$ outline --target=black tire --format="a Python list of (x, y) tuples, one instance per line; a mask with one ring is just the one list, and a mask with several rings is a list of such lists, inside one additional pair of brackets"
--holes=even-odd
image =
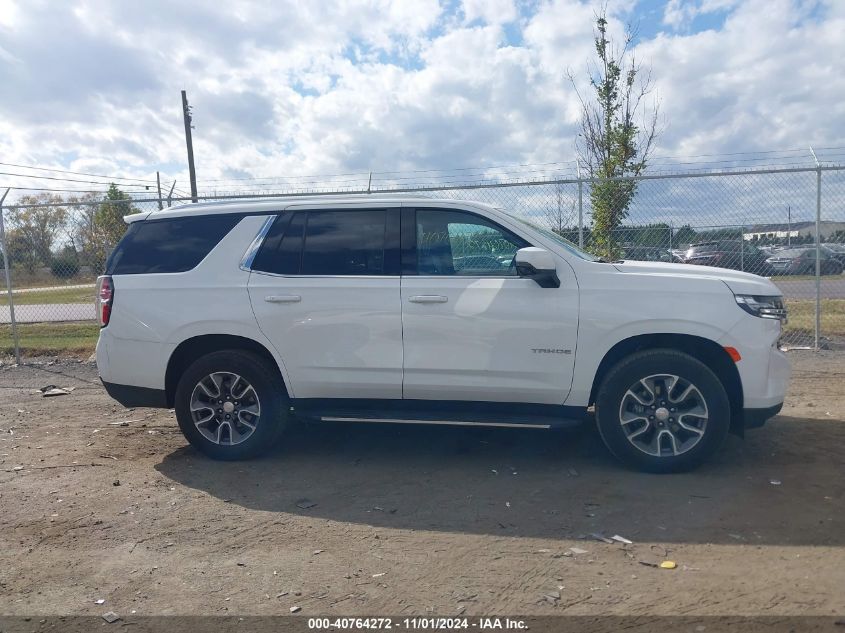
[[(634, 469), (655, 473), (681, 472), (694, 469), (721, 447), (728, 433), (731, 417), (730, 405), (724, 386), (711, 369), (690, 355), (672, 349), (656, 349), (635, 353), (623, 359), (608, 372), (597, 393), (595, 408), (598, 430), (606, 446), (621, 461)], [(623, 404), (637, 403), (625, 394), (642, 379), (664, 374), (680, 377), (678, 388), (687, 383), (694, 385), (705, 402), (708, 415), (700, 434), (692, 434), (675, 426), (675, 418), (670, 418), (664, 422), (636, 421), (631, 434), (644, 428), (642, 442), (656, 436), (656, 456), (638, 447), (626, 436), (625, 428), (632, 428), (621, 423)], [(679, 454), (660, 454), (663, 448), (677, 447), (676, 436), (689, 438), (690, 446)], [(671, 425), (678, 434), (660, 435)], [(688, 427), (691, 420), (696, 424), (701, 424), (699, 419), (684, 416)], [(658, 381), (655, 390), (666, 387), (667, 383)], [(665, 425), (663, 429), (658, 429), (657, 424)]]
[[(277, 368), (260, 355), (241, 350), (222, 350), (199, 358), (180, 376), (175, 395), (175, 412), (181, 430), (192, 446), (209, 457), (220, 460), (238, 460), (251, 458), (265, 452), (275, 445), (285, 426), (289, 412), (289, 401)], [(255, 428), (244, 440), (234, 443), (236, 433), (224, 426), (220, 443), (216, 443), (204, 435), (195, 423), (191, 409), (192, 398), (201, 380), (213, 374), (229, 374), (239, 376), (254, 389), (246, 398), (252, 398), (251, 405), (257, 400), (259, 414), (257, 418), (247, 413), (248, 418), (255, 423)], [(204, 426), (207, 432), (213, 434), (218, 425), (213, 420), (210, 426)], [(249, 430), (247, 426), (237, 425), (246, 435)], [(243, 383), (236, 383), (235, 392), (242, 388)], [(223, 379), (222, 390), (226, 389), (227, 380)], [(207, 396), (197, 391), (198, 396), (202, 398)]]

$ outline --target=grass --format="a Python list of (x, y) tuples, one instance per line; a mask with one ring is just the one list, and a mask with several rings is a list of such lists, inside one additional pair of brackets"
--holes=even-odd
[[(100, 328), (96, 323), (88, 322), (79, 323), (49, 323), (17, 324), (21, 356), (58, 355), (89, 355), (94, 351)], [(11, 329), (11, 325), (0, 325), (0, 355), (14, 355), (14, 347)]]
[[(94, 303), (94, 298), (95, 290), (94, 286), (83, 288), (64, 288), (56, 290), (50, 290), (27, 292), (15, 292), (13, 296), (14, 305), (54, 304), (77, 303)], [(6, 306), (9, 304), (7, 291), (0, 294), (0, 306)]]
[[(785, 333), (803, 331), (813, 332), (815, 325), (815, 300), (791, 300), (787, 299), (785, 303), (788, 311), (788, 323), (784, 329)], [(845, 336), (845, 299), (821, 299), (821, 334), (825, 336)]]

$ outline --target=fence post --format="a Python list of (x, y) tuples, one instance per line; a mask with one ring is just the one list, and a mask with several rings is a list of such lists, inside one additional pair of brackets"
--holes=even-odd
[(821, 211), (821, 198), (822, 170), (821, 165), (812, 147), (809, 147), (810, 151), (816, 164), (817, 185), (816, 208), (815, 235), (815, 245), (816, 249), (815, 258), (815, 312), (814, 335), (814, 351), (820, 351), (820, 335), (821, 325), (820, 321), (821, 311), (821, 267), (820, 256), (821, 252), (820, 243), (821, 239), (820, 235)]
[(160, 177), (160, 173), (158, 170), (156, 173), (157, 188), (158, 196), (158, 209), (161, 210), (163, 209), (162, 196)]
[(671, 252), (673, 249), (673, 228), (670, 222), (668, 229), (669, 237), (669, 245), (670, 257), (672, 257)]
[(579, 175), (578, 182), (578, 244), (581, 249), (584, 245), (583, 232), (583, 181)]
[(821, 166), (817, 166), (817, 191), (816, 210), (815, 233), (816, 240), (815, 292), (815, 317), (814, 340), (814, 347), (815, 351), (819, 351), (820, 347), (820, 335), (821, 325), (820, 321), (821, 311), (821, 264), (820, 260), (821, 248), (820, 244), (821, 238), (820, 233), (821, 225), (821, 196), (822, 174)]
[(21, 361), (18, 336), (14, 308), (13, 296), (11, 278), (10, 265), (6, 240), (3, 213), (3, 203), (10, 190), (7, 188), (0, 199), (0, 248), (2, 248), (5, 277), (7, 288), (10, 316), (10, 320), (14, 346), (16, 363), (20, 365)]

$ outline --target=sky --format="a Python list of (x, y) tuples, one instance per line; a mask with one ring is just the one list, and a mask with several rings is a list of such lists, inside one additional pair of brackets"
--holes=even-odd
[[(548, 177), (572, 169), (581, 107), (568, 75), (588, 94), (587, 67), (594, 54), (592, 29), (598, 4), (579, 0), (448, 0), (226, 1), (0, 0), (0, 163), (0, 184), (59, 189), (98, 189), (101, 176), (120, 176), (125, 187), (145, 187), (159, 170), (167, 184), (177, 180), (177, 192), (188, 190), (180, 91), (185, 88), (193, 108), (196, 163), (200, 191), (242, 191), (283, 182), (357, 184), (372, 171), (380, 181), (471, 177), (490, 172)], [(823, 159), (838, 163), (845, 152), (845, 0), (607, 0), (611, 34), (619, 39), (627, 23), (637, 26), (634, 54), (651, 72), (662, 125), (652, 168), (673, 169), (686, 164), (812, 164), (809, 147), (825, 148)], [(92, 177), (9, 166), (25, 165), (97, 175)], [(23, 178), (20, 173), (50, 176), (55, 180)]]

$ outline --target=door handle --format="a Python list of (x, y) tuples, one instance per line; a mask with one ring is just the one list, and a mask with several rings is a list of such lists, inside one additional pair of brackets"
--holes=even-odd
[(409, 302), (416, 303), (445, 303), (449, 300), (446, 296), (438, 295), (417, 295), (409, 297)]
[(275, 303), (296, 303), (301, 301), (301, 296), (297, 295), (269, 295), (264, 297), (264, 302)]

